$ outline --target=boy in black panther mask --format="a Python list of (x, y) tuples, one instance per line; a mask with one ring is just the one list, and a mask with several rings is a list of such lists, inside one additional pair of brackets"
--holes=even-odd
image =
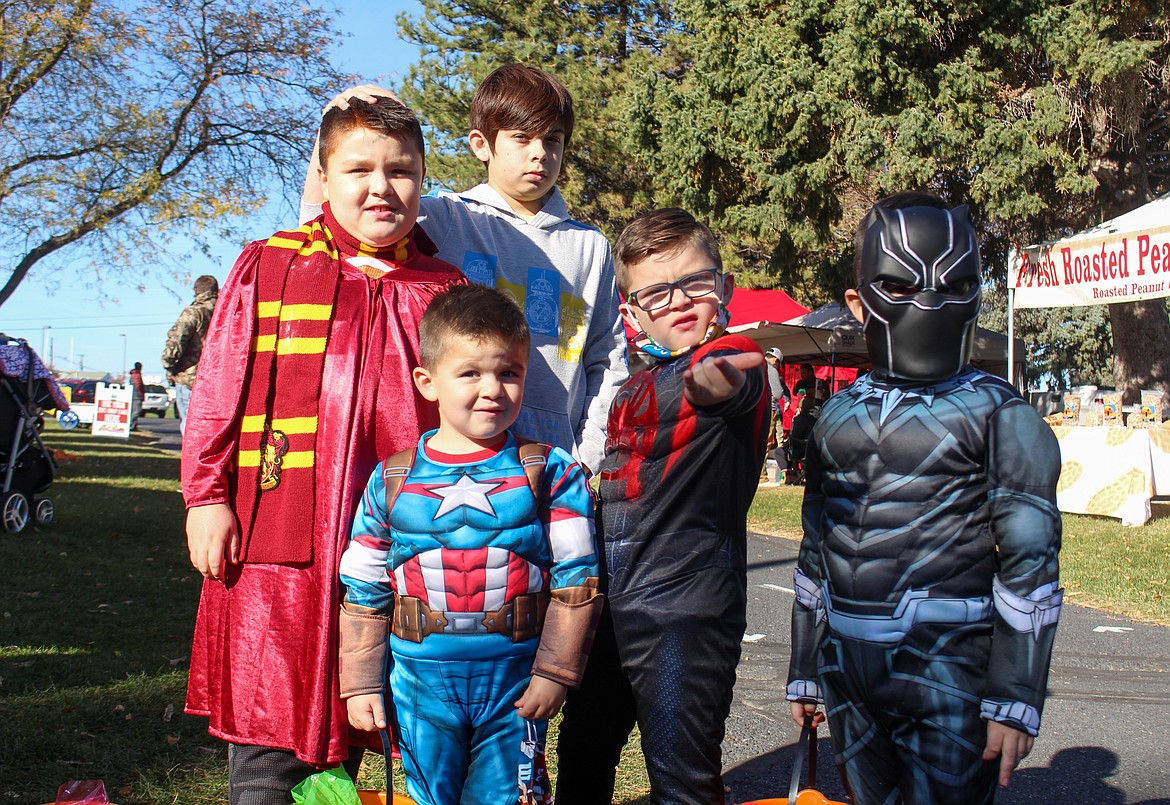
[(879, 202), (862, 221), (855, 237), (855, 287), (845, 301), (864, 326), (873, 372), (826, 402), (808, 445), (803, 521), (805, 534), (795, 575), (792, 658), (787, 689), (795, 721), (801, 723), (824, 703), (843, 777), (856, 803), (981, 803), (993, 801), (997, 781), (1005, 786), (1038, 732), (1054, 635), (1062, 600), (1057, 574), (1061, 524), (1054, 493), (1060, 469), (1059, 449), (1051, 430), (1009, 384), (967, 365), (981, 302), (979, 252), (966, 207), (949, 210), (936, 197), (902, 193)]

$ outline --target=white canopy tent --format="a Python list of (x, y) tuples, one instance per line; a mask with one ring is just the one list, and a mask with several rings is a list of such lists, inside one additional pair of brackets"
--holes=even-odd
[(1009, 351), (1014, 345), (1014, 308), (1027, 308), (1084, 306), (1135, 301), (1170, 296), (1170, 193), (1141, 207), (1066, 238), (1010, 251), (1008, 263), (1008, 319)]

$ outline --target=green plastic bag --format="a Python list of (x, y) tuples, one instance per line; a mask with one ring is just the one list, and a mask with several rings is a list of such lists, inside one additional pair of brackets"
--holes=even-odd
[(294, 802), (306, 805), (361, 805), (355, 784), (342, 766), (317, 772), (296, 785), (291, 792)]

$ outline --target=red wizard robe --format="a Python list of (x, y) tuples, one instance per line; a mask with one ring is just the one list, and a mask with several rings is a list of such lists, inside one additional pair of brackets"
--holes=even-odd
[(257, 297), (263, 249), (282, 238), (317, 238), (314, 251), (329, 253), (320, 282), (335, 285), (331, 315), (320, 325), (325, 335), (315, 416), (297, 418), (314, 424), (310, 503), (307, 510), (289, 506), (276, 518), (259, 506), (253, 518), (240, 517), (246, 557), (251, 539), (279, 543), (289, 524), (300, 525), (309, 542), (298, 561), (282, 563), (245, 562), (229, 567), (226, 582), (204, 581), (193, 643), (186, 712), (209, 717), (209, 732), (229, 742), (289, 749), (305, 762), (330, 766), (349, 756), (346, 709), (338, 694), (337, 621), (340, 598), (338, 567), (361, 492), (379, 460), (417, 442), (420, 433), (438, 425), (437, 410), (416, 392), (410, 376), (418, 361), (418, 323), (430, 299), (450, 284), (466, 281), (454, 267), (420, 253), (417, 243), (433, 254), (434, 248), (418, 228), (389, 254), (376, 252), (346, 236), (327, 210), (307, 226), (248, 246), (235, 264), (218, 300), (200, 363), (183, 444), (182, 483), (187, 508), (225, 502), (238, 512), (256, 500), (256, 490), (239, 488), (246, 462), (244, 448), (258, 442), (244, 412), (256, 410), (247, 398), (255, 386), (256, 345), (262, 342), (263, 307)]

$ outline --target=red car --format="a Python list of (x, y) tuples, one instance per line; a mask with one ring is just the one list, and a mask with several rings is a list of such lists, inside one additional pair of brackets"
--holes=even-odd
[(94, 403), (95, 399), (97, 380), (88, 380), (70, 379), (58, 381), (58, 385), (62, 387), (68, 387), (70, 390), (70, 399), (72, 403)]

